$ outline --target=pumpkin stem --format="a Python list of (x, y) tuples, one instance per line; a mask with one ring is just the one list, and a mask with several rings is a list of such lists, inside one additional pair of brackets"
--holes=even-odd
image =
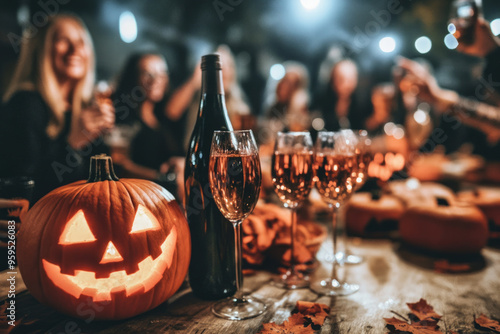
[(91, 161), (90, 168), (89, 177), (87, 181), (88, 183), (108, 180), (109, 181), (118, 181), (119, 179), (114, 172), (113, 165), (111, 157), (105, 154), (96, 155), (91, 157)]

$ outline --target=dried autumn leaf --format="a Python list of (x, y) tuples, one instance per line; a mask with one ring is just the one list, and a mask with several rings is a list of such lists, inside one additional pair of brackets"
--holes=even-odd
[(280, 333), (278, 334), (285, 333), (310, 334), (316, 333), (314, 332), (317, 331), (310, 326), (310, 322), (304, 316), (299, 313), (296, 313), (289, 317), (288, 320), (284, 321), (282, 325), (278, 325), (274, 323), (269, 323), (263, 324), (263, 329), (258, 334)]
[(384, 318), (387, 324), (388, 328), (392, 331), (396, 333), (402, 332), (406, 332), (416, 334), (435, 334), (442, 333), (437, 325), (437, 321), (431, 320), (422, 321), (409, 324), (406, 322), (393, 317), (394, 318)]
[(298, 301), (294, 310), (289, 318), (280, 325), (273, 323), (269, 323), (263, 324), (263, 329), (258, 333), (263, 334), (299, 333), (302, 334), (312, 334), (321, 329), (324, 322), (330, 311), (330, 309), (327, 305), (309, 302)]
[(326, 315), (328, 315), (330, 311), (330, 307), (324, 304), (314, 303), (315, 302), (298, 301), (296, 305), (296, 309), (297, 309), (299, 313), (306, 314), (311, 314), (326, 313)]
[(446, 260), (439, 260), (434, 262), (434, 269), (436, 272), (445, 273), (455, 273), (466, 272), (470, 270), (471, 266), (468, 264), (452, 264), (450, 263)]
[(296, 309), (299, 313), (304, 315), (310, 319), (313, 329), (319, 330), (323, 324), (326, 318), (330, 312), (330, 307), (324, 304), (315, 303), (311, 302), (298, 301), (296, 305)]
[(412, 314), (418, 318), (419, 320), (423, 320), (432, 319), (438, 320), (442, 317), (434, 311), (433, 307), (428, 304), (426, 300), (421, 298), (418, 303), (407, 303), (407, 304), (410, 309)]
[(485, 328), (496, 331), (496, 332), (500, 333), (500, 324), (498, 321), (490, 319), (483, 314), (482, 314), (477, 318), (475, 319), (475, 323), (479, 326), (483, 328)]

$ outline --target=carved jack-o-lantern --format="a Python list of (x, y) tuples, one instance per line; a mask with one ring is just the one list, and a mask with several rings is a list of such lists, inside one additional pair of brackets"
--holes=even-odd
[(173, 295), (182, 283), (187, 272), (190, 258), (190, 236), (186, 220), (181, 210), (170, 193), (155, 183), (146, 180), (124, 179), (119, 180), (114, 176), (110, 157), (97, 156), (92, 158), (91, 174), (87, 182), (81, 181), (56, 189), (38, 201), (25, 217), (18, 238), (18, 262), (25, 283), (32, 295), (40, 301), (66, 313), (79, 317), (88, 317), (90, 307), (95, 318), (106, 319), (118, 319), (133, 316), (155, 307)]

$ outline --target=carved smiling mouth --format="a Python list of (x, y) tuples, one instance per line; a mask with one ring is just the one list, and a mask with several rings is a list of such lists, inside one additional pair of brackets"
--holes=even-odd
[(73, 296), (78, 299), (82, 295), (93, 297), (93, 302), (112, 301), (112, 293), (122, 293), (124, 290), (127, 297), (139, 291), (147, 292), (155, 286), (161, 279), (167, 268), (171, 266), (177, 239), (177, 232), (175, 226), (173, 226), (168, 236), (161, 246), (161, 254), (155, 259), (149, 256), (138, 264), (139, 270), (135, 273), (127, 275), (125, 270), (112, 272), (108, 278), (95, 278), (95, 272), (79, 270), (75, 270), (75, 275), (69, 275), (61, 273), (60, 267), (44, 259), (42, 261), (44, 269), (52, 283)]

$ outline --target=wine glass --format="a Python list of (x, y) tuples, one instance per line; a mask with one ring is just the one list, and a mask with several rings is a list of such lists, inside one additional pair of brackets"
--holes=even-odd
[(342, 203), (346, 201), (354, 191), (355, 181), (352, 175), (353, 171), (357, 168), (357, 158), (355, 154), (355, 144), (346, 131), (339, 132), (319, 132), (315, 147), (315, 161), (313, 166), (315, 174), (316, 187), (322, 198), (333, 210), (333, 254), (335, 260), (332, 265), (332, 274), (330, 278), (326, 278), (311, 285), (311, 289), (315, 292), (322, 295), (337, 296), (349, 295), (359, 290), (359, 285), (340, 281), (337, 276), (337, 265), (343, 266), (345, 260), (336, 258), (337, 250), (337, 229), (338, 213)]
[(309, 279), (295, 268), (295, 262), (294, 251), (297, 222), (296, 211), (299, 206), (308, 196), (312, 187), (313, 173), (312, 167), (313, 161), (313, 146), (311, 137), (309, 132), (293, 132), (283, 133), (279, 132), (275, 142), (274, 152), (272, 162), (272, 178), (276, 193), (284, 206), (291, 209), (291, 249), (290, 266), (289, 270), (278, 279), (275, 283), (279, 286), (289, 289), (303, 288), (309, 286)]
[(371, 139), (368, 134), (367, 130), (359, 130), (354, 132), (357, 142), (355, 152), (357, 159), (357, 169), (354, 190), (357, 191), (363, 186), (366, 181), (368, 177), (368, 167), (372, 159), (371, 143)]
[(223, 216), (233, 224), (235, 240), (236, 282), (237, 291), (234, 296), (218, 302), (213, 306), (212, 311), (217, 316), (232, 320), (241, 320), (251, 318), (262, 314), (267, 308), (263, 302), (256, 298), (244, 295), (241, 288), (243, 284), (242, 270), (241, 233), (241, 223), (254, 209), (259, 197), (261, 182), (261, 169), (257, 146), (251, 129), (240, 131), (215, 131), (213, 136), (210, 155), (209, 170), (210, 187), (217, 206)]
[(475, 40), (475, 27), (481, 11), (480, 3), (479, 3), (475, 0), (454, 0), (452, 3), (449, 19), (448, 31), (457, 39), (459, 43), (469, 45), (473, 44)]
[[(352, 172), (353, 185), (354, 187), (353, 192), (358, 190), (366, 182), (369, 163), (372, 159), (370, 145), (371, 147), (371, 140), (366, 130), (342, 130), (342, 133), (350, 140), (351, 145), (355, 145), (356, 167)], [(341, 219), (336, 222), (342, 232), (341, 236), (344, 246), (344, 252), (341, 251), (336, 254), (336, 259), (340, 259), (346, 264), (359, 264), (364, 260), (361, 256), (351, 253), (347, 237), (345, 221)]]

